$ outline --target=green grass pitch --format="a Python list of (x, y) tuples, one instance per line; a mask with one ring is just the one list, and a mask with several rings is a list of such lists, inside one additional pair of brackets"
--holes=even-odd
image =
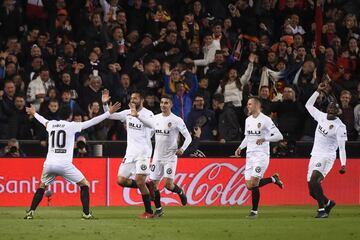
[(81, 220), (81, 207), (40, 207), (37, 211), (33, 220), (24, 220), (25, 208), (20, 207), (12, 208), (0, 207), (0, 240), (38, 239), (47, 240), (59, 239), (64, 240), (68, 239), (75, 240), (107, 239), (111, 240), (146, 239), (156, 240), (167, 239), (171, 240), (202, 239), (215, 239), (219, 240), (234, 239), (252, 239), (256, 240), (265, 239), (307, 240), (334, 239), (338, 240), (351, 239), (360, 239), (360, 206), (336, 206), (329, 219), (313, 219), (316, 207), (304, 206), (281, 206), (277, 207), (261, 207), (258, 219), (252, 220), (245, 218), (249, 211), (249, 207), (165, 207), (165, 216), (155, 219), (137, 219), (137, 215), (144, 211), (139, 207), (92, 207), (93, 214), (99, 219), (89, 221)]

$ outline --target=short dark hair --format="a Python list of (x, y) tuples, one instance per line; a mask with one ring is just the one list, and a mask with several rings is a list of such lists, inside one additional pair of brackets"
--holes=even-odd
[(161, 96), (161, 100), (163, 98), (170, 100), (172, 103), (173, 101), (173, 100), (171, 96), (166, 94), (164, 94)]
[(215, 95), (214, 93), (213, 100), (214, 100), (220, 103), (224, 103), (225, 102), (224, 95), (220, 93), (216, 93)]
[(261, 90), (264, 88), (266, 88), (270, 90), (270, 87), (268, 85), (264, 85), (260, 87), (260, 91)]
[(139, 95), (141, 99), (142, 99), (146, 98), (144, 96), (144, 92), (137, 90), (133, 90), (135, 91), (132, 91), (131, 95), (134, 94), (138, 94)]
[(251, 96), (247, 99), (249, 100), (253, 99), (254, 101), (261, 105), (261, 99), (257, 96)]
[(65, 105), (63, 106), (62, 106), (59, 112), (60, 119), (65, 120), (69, 119), (72, 113), (71, 109), (69, 105)]

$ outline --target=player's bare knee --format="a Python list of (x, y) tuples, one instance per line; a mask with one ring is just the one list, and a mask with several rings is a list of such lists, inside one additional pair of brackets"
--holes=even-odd
[(165, 183), (164, 187), (169, 190), (171, 190), (175, 187), (174, 186), (172, 182), (165, 182)]
[(85, 178), (83, 179), (79, 182), (76, 184), (81, 187), (85, 186), (89, 187), (89, 183)]
[(41, 183), (39, 186), (39, 188), (41, 188), (45, 190), (49, 189), (47, 188), (49, 187), (44, 184), (45, 183)]

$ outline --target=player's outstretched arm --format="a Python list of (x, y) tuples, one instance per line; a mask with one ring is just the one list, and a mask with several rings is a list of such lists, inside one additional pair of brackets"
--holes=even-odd
[(120, 109), (121, 105), (119, 102), (117, 102), (113, 105), (110, 104), (108, 111), (107, 111), (101, 115), (100, 115), (89, 120), (81, 123), (82, 125), (82, 129), (85, 129), (97, 124), (109, 117), (109, 116), (115, 112), (119, 109)]
[(27, 106), (26, 111), (29, 115), (36, 117), (35, 118), (36, 120), (40, 122), (40, 123), (46, 127), (46, 126), (49, 121), (50, 120), (45, 119), (44, 117), (37, 113), (35, 108), (32, 104), (29, 108)]

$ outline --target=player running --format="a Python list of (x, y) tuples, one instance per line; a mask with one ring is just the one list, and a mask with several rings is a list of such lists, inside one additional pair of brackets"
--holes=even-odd
[(251, 218), (256, 218), (258, 214), (258, 206), (260, 198), (260, 193), (259, 188), (270, 183), (273, 183), (283, 189), (283, 184), (277, 173), (267, 178), (262, 178), (269, 164), (269, 160), (270, 148), (269, 143), (279, 141), (283, 139), (282, 135), (271, 119), (267, 116), (261, 113), (261, 100), (257, 97), (250, 97), (247, 103), (248, 116), (245, 122), (245, 137), (240, 146), (236, 149), (235, 154), (236, 156), (240, 156), (241, 150), (247, 147), (246, 156), (246, 162), (245, 173), (246, 187), (252, 191), (252, 209), (248, 217)]
[[(177, 156), (181, 156), (192, 141), (191, 136), (183, 120), (171, 112), (171, 109), (173, 105), (171, 97), (165, 95), (161, 97), (160, 106), (162, 113), (155, 115), (155, 148), (151, 168), (150, 178), (154, 193), (154, 202), (156, 207), (155, 216), (160, 217), (164, 214), (160, 200), (160, 192), (158, 188), (160, 181), (164, 176), (164, 184), (166, 189), (179, 195), (182, 205), (187, 205), (187, 198), (185, 193), (182, 188), (175, 184), (173, 182), (175, 176), (177, 163)], [(178, 149), (178, 143), (179, 133), (181, 133), (185, 139), (183, 145)]]
[[(126, 122), (127, 132), (127, 144), (126, 153), (119, 168), (117, 182), (121, 187), (138, 188), (141, 192), (145, 210), (145, 212), (138, 217), (140, 218), (153, 218), (153, 211), (151, 207), (151, 202), (148, 188), (146, 185), (146, 179), (150, 172), (149, 168), (152, 151), (152, 147), (151, 138), (153, 134), (154, 122), (154, 116), (151, 111), (143, 107), (144, 98), (140, 92), (133, 92), (131, 95), (129, 106), (131, 108), (117, 113), (113, 113), (109, 118), (115, 120), (119, 120), (122, 122)], [(110, 100), (109, 91), (105, 89), (102, 94), (102, 101), (105, 109), (107, 109), (106, 103)], [(129, 178), (135, 173), (135, 180)]]
[(339, 147), (339, 151), (341, 166), (339, 171), (340, 175), (345, 173), (346, 157), (345, 143), (347, 140), (347, 132), (346, 127), (337, 116), (341, 113), (341, 110), (336, 102), (330, 102), (327, 107), (327, 113), (322, 112), (315, 108), (314, 105), (321, 91), (325, 93), (328, 86), (326, 83), (320, 83), (318, 88), (308, 100), (305, 106), (308, 111), (311, 115), (318, 123), (316, 129), (314, 143), (311, 154), (310, 163), (309, 161), (307, 178), (310, 195), (318, 202), (318, 211), (315, 218), (328, 218), (331, 209), (336, 205), (334, 201), (330, 200), (324, 195), (321, 183), (325, 177), (330, 171), (336, 158), (336, 152)]
[(72, 164), (73, 156), (73, 152), (75, 141), (75, 134), (83, 130), (99, 123), (107, 118), (121, 107), (120, 103), (115, 103), (114, 105), (110, 106), (108, 111), (103, 114), (85, 122), (70, 122), (72, 119), (71, 109), (68, 107), (63, 107), (60, 112), (61, 121), (53, 120), (49, 121), (37, 113), (34, 106), (26, 108), (26, 112), (30, 115), (34, 116), (41, 124), (45, 126), (48, 133), (48, 151), (46, 159), (44, 163), (43, 168), (40, 186), (35, 193), (29, 210), (28, 210), (24, 219), (33, 219), (34, 213), (42, 199), (45, 191), (58, 175), (69, 181), (75, 183), (80, 187), (81, 191), (80, 195), (83, 208), (82, 219), (93, 219), (93, 217), (89, 210), (89, 183), (81, 172)]

